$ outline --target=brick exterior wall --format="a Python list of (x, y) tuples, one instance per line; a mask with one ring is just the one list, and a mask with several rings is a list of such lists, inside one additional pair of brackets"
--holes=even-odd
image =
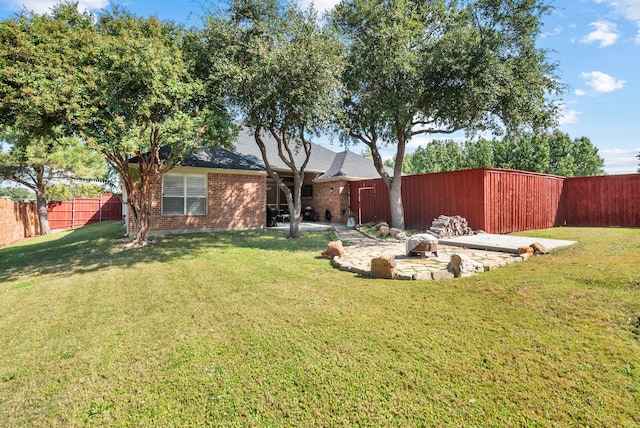
[[(320, 221), (325, 221), (325, 213), (327, 209), (332, 213), (331, 222), (338, 223), (346, 223), (346, 215), (341, 214), (344, 212), (345, 214), (349, 212), (349, 187), (346, 180), (336, 180), (338, 181), (319, 182), (313, 184), (313, 197), (312, 206), (320, 215)], [(305, 204), (303, 199), (303, 209)]]
[[(266, 224), (266, 177), (262, 175), (248, 175), (228, 173), (207, 173), (208, 188), (207, 215), (162, 215), (162, 205), (161, 182), (159, 182), (155, 192), (156, 197), (153, 205), (151, 221), (151, 233), (160, 233), (173, 232), (180, 233), (215, 230), (251, 229), (264, 228)], [(132, 231), (132, 223), (130, 218), (128, 230)], [(174, 171), (177, 172), (195, 173), (187, 170)]]
[(26, 238), (35, 236), (40, 233), (36, 202), (15, 202), (9, 199), (3, 199), (0, 199), (0, 247), (8, 245)]

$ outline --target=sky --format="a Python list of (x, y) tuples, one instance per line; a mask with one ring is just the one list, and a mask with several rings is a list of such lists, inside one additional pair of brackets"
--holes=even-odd
[[(560, 129), (574, 138), (587, 136), (598, 149), (605, 162), (605, 173), (610, 174), (636, 173), (640, 162), (636, 157), (640, 150), (640, 0), (548, 0), (555, 8), (551, 15), (545, 17), (538, 47), (548, 50), (548, 59), (558, 63), (559, 79), (568, 87), (562, 98), (563, 113), (560, 119)], [(113, 0), (139, 16), (151, 15), (187, 24), (197, 24), (210, 3), (197, 0), (176, 1), (170, 0)], [(0, 19), (7, 19), (24, 8), (42, 13), (47, 12), (56, 1), (42, 0), (0, 0)], [(408, 146), (409, 153), (420, 145), (425, 146), (433, 139), (451, 138), (465, 140), (462, 134), (415, 137)], [(108, 0), (79, 0), (80, 8), (98, 11), (108, 5)], [(338, 0), (315, 0), (315, 7), (321, 11), (329, 10)], [(324, 137), (318, 142), (333, 150), (340, 150), (339, 144)], [(394, 154), (391, 149), (382, 151), (383, 156), (389, 158)], [(359, 153), (363, 148), (350, 149)]]

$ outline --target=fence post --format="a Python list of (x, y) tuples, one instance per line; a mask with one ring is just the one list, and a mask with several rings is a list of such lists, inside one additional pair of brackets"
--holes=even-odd
[(71, 228), (74, 229), (75, 227), (75, 218), (76, 204), (76, 200), (77, 199), (73, 198), (72, 205), (72, 217)]

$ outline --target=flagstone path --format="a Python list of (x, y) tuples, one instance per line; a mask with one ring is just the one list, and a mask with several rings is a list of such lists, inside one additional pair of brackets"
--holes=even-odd
[(527, 256), (519, 256), (515, 254), (503, 252), (470, 249), (448, 245), (438, 245), (438, 256), (431, 254), (425, 257), (406, 257), (405, 252), (405, 242), (394, 240), (378, 240), (370, 237), (357, 230), (349, 229), (338, 229), (336, 231), (345, 246), (345, 255), (341, 257), (335, 257), (333, 263), (337, 268), (365, 276), (370, 276), (372, 259), (384, 255), (394, 255), (396, 263), (397, 278), (407, 280), (432, 280), (452, 278), (455, 276), (446, 269), (453, 254), (465, 255), (484, 266), (485, 271), (492, 270), (516, 262), (525, 260)]

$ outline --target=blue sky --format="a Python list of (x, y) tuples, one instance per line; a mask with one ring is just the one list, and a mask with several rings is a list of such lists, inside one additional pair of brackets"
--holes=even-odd
[[(563, 112), (560, 128), (574, 138), (585, 136), (591, 139), (605, 161), (605, 169), (608, 174), (635, 173), (640, 161), (635, 157), (640, 151), (640, 0), (550, 0), (556, 10), (544, 20), (543, 35), (539, 41), (539, 47), (551, 50), (549, 57), (559, 63), (559, 78), (569, 87), (563, 98)], [(113, 1), (140, 15), (152, 15), (185, 23), (196, 23), (208, 3), (199, 1), (137, 0)], [(6, 18), (20, 10), (22, 6), (38, 12), (45, 12), (56, 2), (47, 0), (0, 0), (0, 18)], [(79, 0), (80, 7), (98, 11), (109, 3), (105, 0)], [(425, 146), (433, 138), (450, 138), (442, 135), (414, 139), (409, 146), (409, 153), (419, 145)], [(329, 9), (335, 4), (336, 0), (315, 0), (316, 7), (323, 10)], [(391, 157), (394, 153), (389, 149), (382, 154)], [(328, 147), (339, 150), (336, 142)]]

